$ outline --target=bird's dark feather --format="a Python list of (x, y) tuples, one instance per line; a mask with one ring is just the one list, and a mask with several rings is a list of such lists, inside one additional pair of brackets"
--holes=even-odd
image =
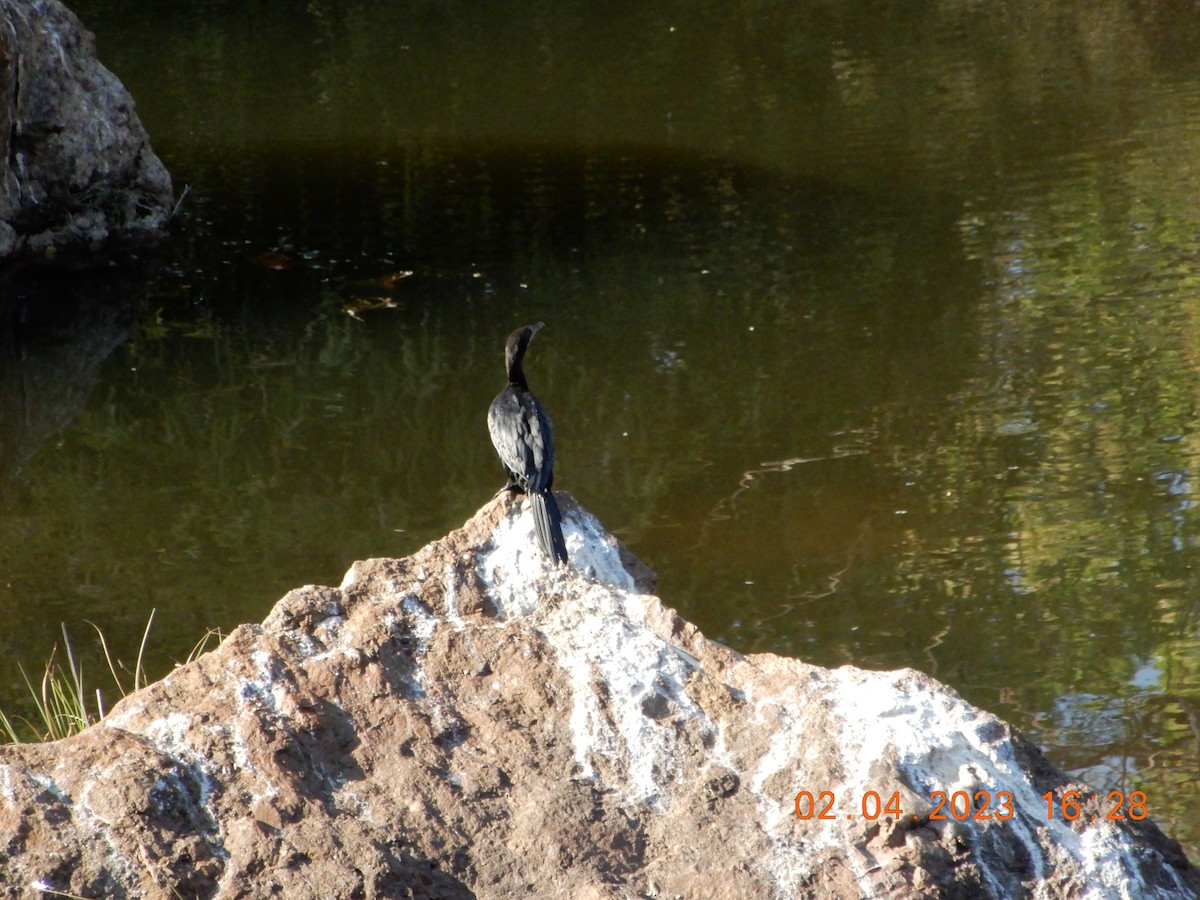
[(494, 399), (488, 411), (488, 427), (492, 441), (513, 486), (522, 490), (531, 498), (538, 542), (544, 552), (554, 560), (566, 563), (567, 553), (561, 527), (561, 515), (552, 492), (554, 457), (553, 433), (549, 419), (537, 399), (528, 389), (522, 366), (524, 354), (532, 337), (543, 324), (538, 324), (515, 330), (507, 339), (505, 356), (508, 384)]

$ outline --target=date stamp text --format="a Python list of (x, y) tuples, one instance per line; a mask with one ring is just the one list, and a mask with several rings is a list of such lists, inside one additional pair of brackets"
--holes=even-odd
[[(906, 816), (899, 790), (885, 796), (873, 790), (863, 792), (857, 803), (844, 797), (840, 802), (835, 792), (800, 790), (794, 800), (796, 818), (803, 820), (828, 820), (860, 818), (871, 821), (884, 817), (902, 819)], [(1044, 811), (1046, 819), (1072, 821), (1079, 819), (1120, 821), (1125, 819), (1142, 820), (1148, 817), (1148, 799), (1144, 791), (1110, 791), (1094, 812), (1085, 811), (1084, 804), (1101, 796), (1069, 789), (1060, 794), (1050, 790), (1041, 796), (1046, 805)], [(945, 821), (949, 820), (1004, 821), (1014, 818), (1016, 812), (1012, 793), (1005, 790), (948, 791), (934, 790), (929, 793), (930, 812), (921, 815), (911, 814), (912, 820)]]

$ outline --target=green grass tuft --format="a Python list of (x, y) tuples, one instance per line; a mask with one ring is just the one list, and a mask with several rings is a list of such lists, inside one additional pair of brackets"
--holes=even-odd
[[(106, 716), (103, 692), (99, 687), (92, 689), (85, 678), (82, 662), (76, 658), (65, 623), (62, 628), (66, 662), (65, 669), (56, 659), (58, 648), (54, 647), (46, 664), (39, 684), (35, 685), (23, 668), (19, 667), (36, 712), (32, 720), (23, 716), (9, 716), (0, 708), (0, 743), (18, 743), (24, 741), (53, 741), (79, 733)], [(146, 647), (156, 611), (152, 609), (146, 625), (132, 672), (113, 657), (102, 630), (93, 623), (89, 622), (96, 631), (110, 674), (122, 698), (149, 684), (143, 663)], [(190, 662), (207, 651), (209, 645), (215, 638), (218, 642), (225, 637), (218, 629), (209, 629), (191, 650), (185, 662)], [(132, 680), (128, 689), (121, 673), (122, 669)]]

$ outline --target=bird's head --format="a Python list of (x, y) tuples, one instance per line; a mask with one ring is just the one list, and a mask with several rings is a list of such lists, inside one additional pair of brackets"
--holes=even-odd
[(524, 380), (521, 365), (526, 350), (534, 335), (544, 326), (545, 322), (539, 322), (516, 329), (508, 338), (506, 342), (505, 359), (510, 382), (523, 384)]

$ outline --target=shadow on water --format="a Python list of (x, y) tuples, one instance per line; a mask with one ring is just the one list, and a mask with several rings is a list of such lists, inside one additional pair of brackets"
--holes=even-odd
[[(263, 268), (313, 270), (362, 278), (367, 265), (405, 264), (419, 276), (513, 279), (540, 263), (577, 266), (603, 256), (651, 256), (685, 265), (724, 262), (750, 242), (771, 255), (757, 264), (787, 270), (816, 255), (844, 252), (854, 242), (863, 254), (886, 249), (898, 267), (912, 260), (912, 278), (925, 278), (918, 264), (930, 251), (901, 244), (879, 248), (880, 239), (943, 245), (954, 231), (956, 214), (950, 197), (869, 191), (816, 177), (788, 176), (747, 164), (650, 146), (588, 146), (529, 144), (420, 144), (367, 150), (340, 147), (272, 148), (246, 153), (233, 173), (225, 158), (191, 160), (191, 198), (184, 212), (193, 220), (185, 263), (232, 263), (269, 249), (294, 258), (258, 259)], [(238, 296), (241, 307), (260, 303), (262, 297)]]
[(132, 334), (136, 318), (134, 298), (144, 283), (144, 273), (103, 271), (87, 273), (42, 271), (9, 276), (0, 280), (0, 378), (0, 485), (18, 473), (22, 465), (79, 417), (101, 379), (101, 365)]

